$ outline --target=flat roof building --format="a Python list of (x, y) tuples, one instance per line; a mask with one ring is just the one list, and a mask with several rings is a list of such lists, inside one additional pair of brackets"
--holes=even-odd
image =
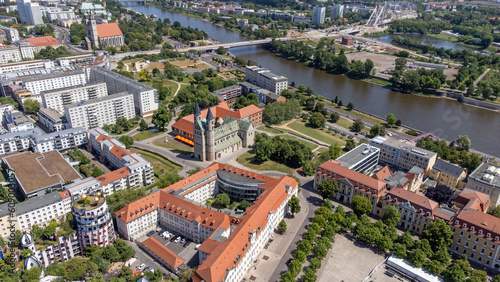
[(466, 187), (486, 194), (490, 195), (491, 201), (493, 205), (500, 205), (500, 165), (493, 163), (488, 162), (484, 162), (474, 170), (468, 177)]
[(343, 166), (352, 170), (363, 173), (372, 171), (378, 163), (379, 157), (380, 149), (366, 144), (360, 144), (355, 148), (351, 150), (345, 154), (336, 159)]

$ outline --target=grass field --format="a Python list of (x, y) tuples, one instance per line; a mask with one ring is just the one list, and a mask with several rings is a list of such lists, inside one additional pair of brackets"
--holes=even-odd
[(168, 172), (174, 172), (176, 173), (182, 169), (182, 167), (172, 162), (168, 159), (166, 158), (152, 153), (138, 148), (133, 147), (129, 150), (133, 153), (138, 153), (144, 158), (152, 164), (155, 172), (157, 173)]
[(314, 150), (318, 146), (314, 144), (303, 140), (289, 135), (279, 135), (279, 137), (288, 140), (293, 140), (297, 141), (302, 144), (304, 144), (306, 147), (312, 149), (310, 150)]
[(305, 135), (325, 143), (327, 144), (340, 143), (341, 146), (345, 145), (346, 141), (337, 136), (334, 136), (333, 133), (328, 132), (323, 129), (317, 129), (306, 126), (304, 122), (298, 120), (288, 124), (288, 127), (297, 131)]
[(151, 133), (147, 130), (143, 130), (138, 133), (132, 136), (133, 140), (136, 141), (140, 141), (154, 137), (162, 134), (166, 132), (164, 131), (160, 131), (152, 133)]
[(155, 68), (159, 68), (158, 69), (163, 72), (164, 70), (164, 64), (162, 63), (155, 62), (151, 62), (147, 68), (145, 68), (149, 71), (151, 71)]
[(167, 137), (168, 142), (164, 142), (165, 138), (159, 138), (153, 141), (154, 145), (177, 151), (182, 154), (186, 155), (190, 154), (194, 151), (192, 147), (188, 145), (176, 140), (170, 136)]
[(257, 129), (268, 132), (272, 134), (278, 134), (276, 135), (283, 134), (283, 132), (274, 128), (269, 126), (264, 125), (262, 126), (261, 126)]
[(179, 61), (169, 62), (173, 65), (181, 69), (182, 70), (201, 70), (211, 68), (203, 62), (199, 60), (196, 61), (196, 62), (193, 60), (186, 60), (184, 61)]
[(386, 86), (391, 86), (392, 84), (391, 82), (384, 80), (376, 78), (372, 78), (368, 79), (368, 81), (379, 85)]
[(236, 160), (239, 163), (248, 168), (260, 171), (274, 170), (286, 173), (292, 173), (293, 169), (283, 164), (280, 164), (271, 160), (263, 162), (262, 163), (253, 161), (255, 154), (253, 151), (249, 151), (239, 156)]

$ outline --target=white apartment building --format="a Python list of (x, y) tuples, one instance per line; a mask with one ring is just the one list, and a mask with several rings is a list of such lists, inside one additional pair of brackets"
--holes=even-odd
[(3, 125), (4, 119), (4, 114), (7, 110), (9, 112), (15, 110), (15, 108), (13, 104), (0, 104), (0, 123), (2, 123)]
[(42, 152), (40, 153), (48, 152), (54, 150), (63, 151), (67, 150), (84, 145), (88, 143), (87, 135), (87, 131), (80, 127), (63, 130), (41, 135), (36, 135), (32, 137), (33, 149), (36, 152)]
[(106, 83), (102, 82), (95, 82), (82, 85), (79, 85), (56, 89), (49, 90), (41, 92), (43, 106), (47, 108), (51, 108), (61, 114), (64, 114), (64, 105), (77, 104), (85, 100), (89, 100), (103, 97), (108, 96), (107, 88)]
[(31, 146), (32, 134), (44, 134), (37, 128), (28, 131), (16, 132), (12, 133), (8, 133), (0, 135), (0, 155), (3, 155), (15, 152), (20, 152), (28, 150)]
[(343, 18), (344, 9), (344, 5), (340, 4), (337, 4), (333, 6), (331, 10), (331, 18), (332, 22), (338, 15), (341, 18)]
[(65, 115), (68, 122), (71, 127), (82, 127), (86, 129), (90, 129), (96, 127), (101, 127), (106, 124), (114, 124), (118, 118), (123, 117), (130, 119), (135, 116), (133, 94), (126, 92), (116, 94), (94, 99), (87, 100), (76, 104), (69, 105), (64, 107)]
[(58, 7), (47, 7), (43, 6), (45, 7), (41, 7), (41, 11), (42, 15), (48, 17), (50, 21), (51, 22), (55, 20), (57, 21), (62, 20), (69, 20), (74, 19), (76, 18), (75, 13), (74, 11), (66, 9), (66, 10), (62, 8)]
[(315, 6), (313, 9), (312, 19), (311, 24), (313, 25), (317, 25), (324, 24), (325, 20), (326, 7), (322, 6)]
[(468, 176), (467, 181), (466, 187), (486, 194), (490, 196), (491, 201), (492, 205), (500, 205), (500, 165), (488, 161), (484, 162), (479, 166)]
[(22, 59), (21, 53), (18, 47), (14, 45), (8, 45), (10, 46), (0, 47), (0, 63), (3, 64), (21, 61)]
[(81, 70), (76, 70), (74, 71), (58, 73), (51, 73), (51, 74), (32, 76), (34, 77), (23, 78), (23, 83), (26, 89), (30, 90), (34, 95), (40, 94), (44, 91), (62, 88), (78, 85), (86, 84), (86, 78), (84, 72)]
[(52, 132), (64, 130), (65, 126), (63, 123), (63, 117), (61, 114), (54, 110), (50, 108), (41, 108), (37, 114), (38, 118), (38, 121), (45, 127), (44, 129), (48, 132)]
[(98, 67), (90, 68), (90, 82), (104, 82), (107, 84), (108, 94), (113, 94), (120, 93), (125, 91), (133, 94), (136, 113), (143, 117), (150, 116), (158, 109), (158, 94), (156, 89), (128, 78), (106, 69)]
[(34, 128), (34, 124), (21, 112), (16, 110), (9, 110), (11, 111), (5, 110), (4, 113), (3, 124), (5, 128), (6, 128), (8, 132), (18, 132), (30, 130)]
[(378, 136), (370, 140), (370, 145), (380, 149), (379, 160), (382, 164), (386, 164), (395, 166), (403, 170), (408, 171), (415, 166), (422, 168), (427, 173), (434, 165), (437, 159), (437, 154), (433, 152), (415, 146), (415, 144), (408, 142), (396, 140), (380, 136)]
[(23, 71), (24, 72), (33, 71), (31, 70), (45, 69), (54, 68), (54, 62), (50, 60), (35, 60), (33, 61), (26, 61), (14, 63), (9, 63), (0, 65), (0, 74), (14, 73)]
[(288, 88), (288, 78), (271, 73), (269, 69), (260, 68), (256, 66), (247, 66), (245, 70), (246, 80), (251, 83), (268, 90), (273, 92), (279, 94), (284, 90)]
[(50, 221), (54, 219), (58, 220), (64, 217), (71, 210), (67, 210), (64, 204), (63, 197), (61, 194), (68, 193), (64, 191), (62, 192), (55, 192), (22, 202), (16, 204), (16, 210), (15, 212), (20, 231), (28, 233), (35, 224), (42, 228), (46, 227), (50, 222)]
[(20, 39), (18, 30), (16, 28), (12, 28), (1, 25), (0, 26), (0, 30), (2, 30), (5, 32), (7, 39), (13, 43), (19, 41), (19, 39)]

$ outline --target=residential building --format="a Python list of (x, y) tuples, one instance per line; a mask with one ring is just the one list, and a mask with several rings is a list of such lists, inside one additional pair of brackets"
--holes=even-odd
[(260, 68), (256, 66), (247, 66), (245, 70), (246, 80), (251, 83), (268, 90), (273, 92), (279, 94), (284, 90), (288, 88), (288, 78), (271, 73), (269, 69)]
[(51, 132), (60, 131), (64, 129), (65, 128), (62, 115), (56, 111), (50, 108), (41, 108), (37, 114), (38, 118), (38, 120), (44, 127), (47, 132)]
[(311, 24), (314, 25), (319, 25), (324, 24), (325, 20), (326, 7), (322, 6), (315, 6), (313, 9), (312, 19)]
[(66, 119), (71, 127), (82, 127), (86, 129), (90, 129), (96, 127), (101, 127), (106, 124), (112, 124), (116, 123), (117, 119), (121, 117), (128, 119), (135, 117), (134, 102), (132, 93), (124, 92), (108, 96), (83, 101), (77, 104), (73, 104), (64, 106)]
[(53, 109), (61, 114), (64, 114), (64, 105), (77, 104), (83, 101), (104, 97), (108, 96), (107, 87), (105, 82), (94, 82), (81, 85), (70, 86), (68, 87), (49, 90), (41, 92), (42, 102), (44, 107)]
[(93, 11), (91, 13), (84, 15), (84, 22), (86, 34), (87, 37), (90, 42), (91, 46), (87, 46), (90, 50), (95, 47), (105, 48), (108, 47), (114, 47), (120, 49), (123, 44), (124, 46), (124, 37), (122, 32), (117, 23), (97, 24)]
[(360, 144), (355, 148), (351, 150), (345, 154), (336, 159), (341, 165), (349, 169), (359, 172), (363, 173), (372, 171), (378, 163), (379, 155), (380, 151), (378, 148), (365, 144)]
[(37, 53), (49, 46), (50, 46), (55, 49), (61, 46), (63, 46), (63, 44), (59, 42), (52, 36), (43, 36), (41, 37), (35, 37), (27, 38), (26, 40), (32, 47), (34, 52)]
[(4, 111), (3, 125), (7, 130), (9, 132), (17, 132), (30, 130), (34, 128), (34, 124), (21, 112), (16, 110), (6, 110), (8, 111)]
[(105, 82), (107, 86), (107, 90), (110, 95), (126, 91), (133, 94), (136, 113), (137, 114), (143, 117), (151, 116), (158, 108), (158, 94), (156, 89), (123, 76), (104, 68), (96, 67), (90, 68), (90, 82)]
[(35, 95), (39, 95), (44, 91), (84, 84), (86, 83), (86, 78), (85, 74), (83, 70), (76, 70), (72, 71), (55, 73), (51, 73), (43, 75), (38, 75), (28, 76), (22, 79), (22, 84), (26, 89), (30, 91)]
[(37, 3), (31, 2), (31, 0), (17, 0), (17, 4), (19, 13), (21, 20), (22, 23), (30, 23), (34, 25), (39, 25), (43, 24), (42, 14), (40, 9), (40, 5)]
[[(231, 110), (226, 102), (222, 102), (218, 105), (210, 108), (213, 116), (219, 123), (223, 122), (227, 117), (231, 117), (238, 120), (248, 116), (253, 123), (253, 127), (256, 128), (262, 124), (262, 110), (254, 105), (251, 105), (241, 109), (235, 111)], [(194, 114), (192, 114), (181, 118), (175, 122), (172, 126), (172, 130), (175, 135), (178, 135), (190, 140), (193, 140), (194, 129), (195, 123), (195, 118)], [(205, 110), (201, 110), (201, 119), (205, 119), (208, 113), (208, 109), (203, 109)]]
[(409, 170), (416, 166), (420, 167), (427, 173), (433, 166), (437, 159), (437, 154), (433, 152), (417, 147), (413, 143), (406, 141), (400, 141), (380, 136), (378, 136), (370, 140), (370, 145), (380, 149), (379, 161), (383, 164), (394, 166), (400, 169)]
[(8, 202), (7, 202), (0, 204), (0, 235), (4, 240), (8, 240), (8, 237), (9, 239), (11, 233), (16, 230), (19, 230), (19, 226), (15, 214), (12, 214), (9, 210)]
[(34, 60), (32, 61), (25, 61), (13, 63), (9, 63), (3, 64), (0, 67), (0, 74), (14, 73), (22, 71), (26, 72), (34, 70), (47, 69), (54, 68), (54, 62), (50, 60)]
[(82, 2), (80, 7), (79, 8), (79, 12), (82, 14), (90, 14), (92, 13), (96, 15), (107, 16), (108, 13), (103, 5), (99, 4), (95, 4), (91, 2)]
[(233, 106), (237, 99), (238, 98), (242, 95), (242, 87), (239, 85), (235, 85), (224, 88), (211, 92), (211, 94), (219, 98), (220, 101), (222, 102), (226, 101), (230, 107)]
[(372, 213), (379, 215), (380, 213), (377, 207), (383, 196), (387, 190), (387, 184), (379, 180), (342, 166), (339, 161), (333, 160), (329, 160), (319, 166), (315, 172), (314, 183), (314, 189), (326, 179), (329, 178), (337, 181), (338, 183), (339, 191), (333, 196), (339, 201), (346, 203), (350, 203), (355, 195), (359, 195), (369, 199), (373, 206)]
[(244, 117), (238, 120), (227, 115), (223, 122), (220, 118), (216, 121), (209, 107), (206, 118), (202, 119), (200, 110), (197, 101), (194, 113), (195, 122), (193, 131), (194, 151), (194, 157), (202, 161), (215, 161), (240, 149), (253, 146), (255, 135), (255, 129), (252, 122), (249, 117)]
[(10, 23), (17, 24), (18, 22), (17, 23), (17, 19), (16, 17), (6, 16), (0, 16), (0, 22), (6, 23)]
[[(278, 224), (288, 212), (289, 208), (286, 204), (292, 196), (297, 194), (298, 184), (294, 179), (286, 176), (276, 179), (214, 162), (209, 167), (182, 180), (164, 189), (149, 195), (132, 203), (115, 213), (118, 232), (127, 240), (136, 240), (151, 230), (155, 230), (158, 226), (167, 228), (197, 243), (203, 242), (198, 249), (200, 264), (193, 278), (194, 282), (207, 281), (239, 281), (255, 261), (258, 255), (272, 236)], [(222, 171), (241, 176), (247, 179), (257, 179), (262, 182), (257, 198), (241, 218), (236, 218), (214, 210), (203, 207), (200, 203), (217, 194), (217, 183), (221, 183), (218, 173)], [(152, 240), (141, 242), (145, 245), (158, 247), (155, 251), (154, 257), (161, 260), (169, 260), (168, 265), (173, 268), (181, 264), (165, 248), (161, 248)]]
[(467, 174), (465, 170), (457, 165), (452, 164), (448, 162), (438, 159), (433, 166), (428, 175), (430, 177), (438, 182), (438, 184), (442, 184), (454, 188), (463, 189), (465, 184), (463, 181), (466, 178)]
[(344, 9), (344, 5), (340, 4), (337, 4), (333, 6), (331, 12), (331, 18), (332, 22), (338, 15), (339, 18), (343, 18)]
[(20, 61), (23, 59), (20, 52), (19, 48), (15, 45), (7, 45), (5, 46), (0, 46), (0, 63), (3, 64)]
[(8, 40), (14, 43), (15, 42), (19, 41), (20, 39), (18, 30), (15, 28), (8, 27), (0, 25), (0, 30), (4, 31), (7, 39)]
[(265, 89), (262, 88), (258, 86), (248, 82), (242, 82), (238, 84), (242, 87), (241, 89), (242, 95), (246, 96), (251, 93), (253, 93), (257, 95), (259, 102), (265, 104), (277, 102), (282, 102), (286, 101), (286, 98), (269, 90)]
[(491, 201), (493, 205), (500, 205), (500, 165), (486, 161), (479, 166), (469, 175), (467, 179), (467, 183), (465, 187), (490, 195)]
[(46, 134), (36, 135), (32, 135), (32, 141), (33, 151), (43, 153), (48, 152), (54, 150), (60, 151), (64, 151), (82, 146), (88, 143), (87, 135), (87, 131), (80, 127), (76, 127), (58, 131)]
[(308, 18), (304, 15), (297, 15), (293, 17), (293, 22), (294, 24), (301, 23), (310, 23), (310, 19)]
[(76, 18), (75, 12), (74, 11), (67, 8), (55, 7), (42, 7), (41, 11), (43, 16), (44, 16), (48, 18), (50, 22), (56, 21), (58, 22), (68, 20), (72, 20)]
[(58, 151), (50, 151), (45, 153), (37, 152), (25, 152), (9, 156), (2, 157), (2, 166), (8, 175), (10, 184), (20, 193), (23, 198), (32, 198), (37, 196), (41, 196), (52, 190), (61, 190), (64, 183), (76, 180), (81, 178), (77, 171), (68, 163)]
[(162, 265), (167, 267), (171, 271), (176, 274), (179, 274), (179, 267), (185, 264), (185, 260), (153, 237), (149, 237), (138, 246), (151, 256)]
[[(109, 206), (106, 201), (105, 197), (98, 193), (94, 195), (81, 195), (79, 199), (74, 201), (71, 211), (77, 231), (77, 235), (81, 250), (83, 254), (84, 247), (92, 247), (103, 248), (112, 244), (116, 238), (113, 221), (111, 215)], [(86, 200), (90, 202), (88, 205), (84, 203)]]
[(9, 133), (4, 134), (0, 135), (0, 155), (9, 154), (15, 152), (22, 152), (27, 150), (32, 147), (32, 134), (43, 134), (40, 129), (36, 128), (29, 131), (25, 131)]
[(4, 113), (6, 112), (10, 112), (15, 110), (15, 106), (12, 104), (0, 104), (0, 123), (3, 124), (4, 122)]

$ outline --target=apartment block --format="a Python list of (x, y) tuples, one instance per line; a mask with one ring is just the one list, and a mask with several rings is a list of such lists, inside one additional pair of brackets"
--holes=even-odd
[(268, 90), (273, 92), (279, 94), (284, 90), (288, 88), (288, 78), (271, 73), (269, 69), (260, 68), (256, 66), (247, 66), (245, 70), (246, 80), (251, 83)]
[(25, 61), (21, 62), (11, 63), (2, 64), (0, 67), (0, 75), (3, 74), (21, 72), (21, 71), (26, 72), (34, 70), (55, 68), (54, 67), (54, 62), (50, 60), (36, 60), (32, 61)]
[(339, 18), (343, 18), (344, 9), (344, 5), (340, 4), (337, 4), (333, 6), (331, 10), (331, 18), (332, 22), (338, 15)]
[(58, 220), (65, 217), (70, 211), (64, 205), (64, 197), (69, 197), (67, 190), (62, 192), (55, 192), (40, 196), (35, 199), (32, 199), (16, 204), (16, 209), (15, 213), (20, 232), (29, 232), (34, 224), (42, 228), (46, 227), (53, 219)]
[(3, 64), (20, 61), (23, 59), (21, 55), (21, 53), (18, 47), (14, 45), (9, 45), (5, 46), (0, 46), (0, 63)]
[(71, 127), (82, 127), (86, 129), (89, 129), (97, 127), (101, 127), (106, 124), (114, 124), (118, 118), (123, 117), (130, 119), (135, 116), (133, 94), (126, 92), (88, 100), (75, 104), (64, 106), (65, 115), (68, 122)]
[(38, 118), (38, 120), (44, 127), (47, 132), (51, 132), (60, 131), (64, 129), (65, 127), (63, 120), (63, 116), (58, 112), (54, 110), (51, 108), (41, 108), (37, 114)]
[(4, 31), (6, 35), (7, 40), (8, 40), (12, 42), (16, 42), (20, 39), (18, 30), (15, 28), (8, 27), (6, 26), (0, 25), (0, 30)]
[(82, 146), (88, 143), (87, 135), (87, 131), (81, 127), (77, 127), (58, 131), (46, 134), (32, 136), (33, 148), (35, 152), (45, 153), (53, 150), (64, 151)]
[(468, 177), (466, 187), (486, 194), (490, 196), (493, 205), (500, 205), (500, 165), (486, 161), (476, 168)]
[(465, 170), (457, 165), (452, 164), (448, 162), (438, 159), (433, 166), (429, 172), (428, 176), (438, 182), (438, 184), (442, 184), (454, 188), (463, 189), (465, 184), (463, 181), (466, 178), (467, 174)]
[(324, 24), (325, 20), (326, 7), (322, 6), (315, 6), (313, 9), (312, 19), (311, 24), (313, 25), (317, 25)]
[(40, 129), (34, 127), (34, 129), (27, 131), (8, 133), (0, 135), (0, 155), (9, 154), (15, 152), (21, 152), (29, 150), (32, 146), (32, 135), (37, 134), (43, 134)]
[(3, 124), (5, 128), (6, 128), (8, 132), (18, 132), (30, 130), (34, 128), (34, 124), (21, 112), (16, 110), (12, 110), (8, 111), (8, 110), (4, 112)]
[(63, 88), (47, 90), (42, 92), (41, 91), (42, 103), (44, 107), (53, 109), (61, 114), (64, 114), (64, 105), (77, 104), (85, 100), (95, 99), (108, 96), (107, 88), (106, 83), (102, 82), (95, 82), (81, 85), (77, 85)]
[(407, 171), (411, 169), (415, 166), (422, 168), (427, 174), (434, 165), (437, 159), (437, 155), (436, 153), (415, 146), (415, 144), (407, 141), (400, 141), (380, 136), (378, 136), (370, 140), (370, 145), (380, 149), (379, 162), (391, 166)]
[(75, 70), (73, 71), (63, 72), (57, 73), (53, 73), (42, 75), (37, 75), (29, 77), (23, 78), (22, 83), (27, 90), (31, 91), (35, 95), (41, 94), (44, 91), (56, 89), (85, 84), (86, 80), (85, 74), (83, 70)]
[(221, 102), (227, 101), (230, 107), (231, 106), (235, 104), (237, 98), (239, 98), (242, 94), (242, 87), (239, 85), (235, 85), (224, 88), (211, 92), (211, 94), (217, 97), (218, 97)]
[(123, 76), (104, 68), (95, 67), (90, 69), (90, 82), (105, 82), (107, 86), (107, 90), (110, 95), (125, 92), (125, 91), (133, 94), (133, 98), (135, 106), (135, 113), (143, 117), (150, 116), (158, 109), (158, 94), (156, 89)]

